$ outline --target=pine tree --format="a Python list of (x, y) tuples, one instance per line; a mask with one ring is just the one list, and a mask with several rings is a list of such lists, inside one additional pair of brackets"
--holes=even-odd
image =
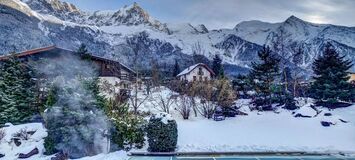
[(272, 101), (272, 88), (275, 78), (275, 77), (279, 75), (279, 62), (280, 60), (273, 55), (269, 47), (264, 46), (262, 50), (258, 52), (258, 56), (263, 61), (259, 64), (256, 63), (252, 63), (252, 68), (250, 74), (250, 75), (253, 80), (252, 84), (253, 88), (256, 92), (258, 97), (254, 103), (255, 103), (259, 106), (264, 105), (271, 105)]
[(173, 70), (173, 77), (176, 77), (180, 72), (180, 67), (176, 59), (175, 62)]
[(251, 80), (250, 76), (246, 75), (238, 75), (235, 80), (234, 79), (232, 83), (233, 85), (233, 89), (237, 91), (238, 92), (238, 96), (240, 96), (242, 98), (250, 98), (248, 94), (248, 91), (252, 90), (252, 85), (251, 87), (252, 78)]
[(224, 69), (222, 65), (222, 59), (217, 55), (215, 55), (215, 57), (213, 59), (212, 69), (215, 74), (216, 77), (219, 78), (224, 78)]
[(232, 105), (235, 100), (236, 96), (234, 91), (230, 84), (228, 79), (227, 78), (223, 78), (217, 81), (216, 81), (217, 97), (217, 101), (219, 105), (225, 108), (232, 106)]
[(317, 58), (313, 63), (312, 69), (315, 75), (313, 78), (315, 80), (311, 87), (312, 93), (313, 93), (313, 97), (320, 101), (324, 101), (328, 103), (334, 103), (340, 100), (350, 100), (352, 95), (351, 91), (355, 88), (352, 88), (350, 83), (348, 82), (349, 78), (347, 71), (352, 67), (352, 63), (350, 60), (346, 60), (344, 56), (340, 56), (336, 51), (331, 44), (327, 44), (323, 55)]
[(33, 77), (34, 72), (30, 68), (27, 64), (20, 62), (16, 56), (12, 55), (10, 58), (1, 64), (0, 79), (0, 96), (1, 94), (0, 103), (0, 124), (8, 122), (14, 123), (18, 123), (26, 120), (36, 112), (38, 112), (36, 105), (37, 100), (36, 93), (36, 84)]

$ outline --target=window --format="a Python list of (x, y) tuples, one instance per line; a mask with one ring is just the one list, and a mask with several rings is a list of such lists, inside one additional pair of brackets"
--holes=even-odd
[(196, 81), (197, 79), (197, 77), (195, 76), (193, 76), (193, 80)]
[(203, 75), (204, 73), (202, 69), (202, 67), (199, 67), (198, 75)]
[(199, 79), (199, 81), (202, 81), (202, 76), (200, 76)]

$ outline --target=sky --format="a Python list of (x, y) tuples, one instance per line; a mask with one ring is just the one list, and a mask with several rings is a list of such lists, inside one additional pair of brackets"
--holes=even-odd
[(315, 23), (328, 23), (347, 26), (355, 26), (355, 0), (62, 0), (72, 3), (82, 10), (86, 11), (107, 10), (117, 10), (123, 6), (132, 4), (136, 2), (154, 18), (164, 23), (182, 23), (203, 24), (209, 29), (232, 28), (237, 24), (243, 21), (254, 20), (259, 20), (267, 22), (282, 22), (292, 15), (307, 21)]

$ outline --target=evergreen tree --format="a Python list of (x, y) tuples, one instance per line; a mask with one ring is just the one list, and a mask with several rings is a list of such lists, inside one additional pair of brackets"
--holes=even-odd
[(0, 124), (8, 122), (15, 123), (19, 123), (26, 120), (36, 112), (38, 112), (36, 106), (37, 99), (36, 95), (36, 84), (33, 77), (34, 72), (30, 68), (27, 64), (20, 62), (16, 56), (12, 55), (12, 56), (1, 64), (0, 73)]
[(329, 43), (324, 50), (324, 54), (316, 59), (313, 63), (312, 69), (315, 75), (313, 78), (315, 80), (311, 87), (312, 92), (314, 97), (320, 101), (325, 101), (328, 103), (334, 103), (340, 100), (350, 100), (354, 89), (348, 81), (349, 80), (348, 71), (352, 66), (352, 62), (350, 60), (346, 60), (344, 56), (340, 56), (336, 51)]
[(216, 77), (219, 78), (223, 78), (224, 76), (224, 69), (222, 65), (222, 59), (217, 55), (215, 55), (215, 57), (213, 59), (212, 69), (215, 74)]
[(275, 77), (279, 75), (279, 62), (280, 60), (273, 55), (269, 47), (264, 46), (262, 50), (258, 52), (258, 55), (262, 62), (259, 64), (256, 63), (252, 63), (252, 68), (250, 74), (250, 75), (253, 80), (252, 82), (253, 88), (256, 92), (258, 97), (254, 102), (255, 104), (259, 106), (264, 105), (271, 105), (272, 101), (272, 95), (273, 91), (272, 88), (275, 78)]
[[(55, 152), (60, 151), (68, 154), (70, 158), (79, 158), (85, 156), (91, 156), (102, 152), (106, 150), (107, 134), (110, 128), (106, 115), (100, 110), (106, 106), (99, 106), (104, 105), (105, 101), (100, 102), (101, 97), (98, 97), (97, 93), (99, 89), (97, 84), (98, 80), (92, 63), (72, 57), (63, 57), (60, 63), (55, 63), (54, 59), (45, 62), (37, 71), (46, 77), (46, 84), (50, 84), (49, 88), (53, 88), (53, 90), (47, 98), (47, 109), (43, 115), (45, 121), (45, 125), (47, 129), (48, 135), (45, 139), (46, 154), (52, 154)], [(67, 65), (72, 63), (74, 65)]]
[(180, 72), (180, 67), (176, 59), (175, 62), (173, 70), (173, 77), (176, 77)]
[(238, 92), (238, 96), (241, 98), (250, 98), (248, 94), (249, 93), (247, 92), (252, 90), (252, 85), (251, 87), (252, 78), (251, 80), (250, 76), (244, 75), (238, 75), (235, 80), (232, 81), (233, 89), (237, 91)]

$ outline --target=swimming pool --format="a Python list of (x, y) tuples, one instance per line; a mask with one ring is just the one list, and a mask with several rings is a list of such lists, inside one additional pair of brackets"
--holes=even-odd
[(227, 156), (207, 157), (189, 157), (181, 156), (183, 157), (167, 156), (157, 156), (159, 157), (153, 156), (134, 156), (128, 159), (131, 160), (355, 160), (355, 157), (337, 156)]

